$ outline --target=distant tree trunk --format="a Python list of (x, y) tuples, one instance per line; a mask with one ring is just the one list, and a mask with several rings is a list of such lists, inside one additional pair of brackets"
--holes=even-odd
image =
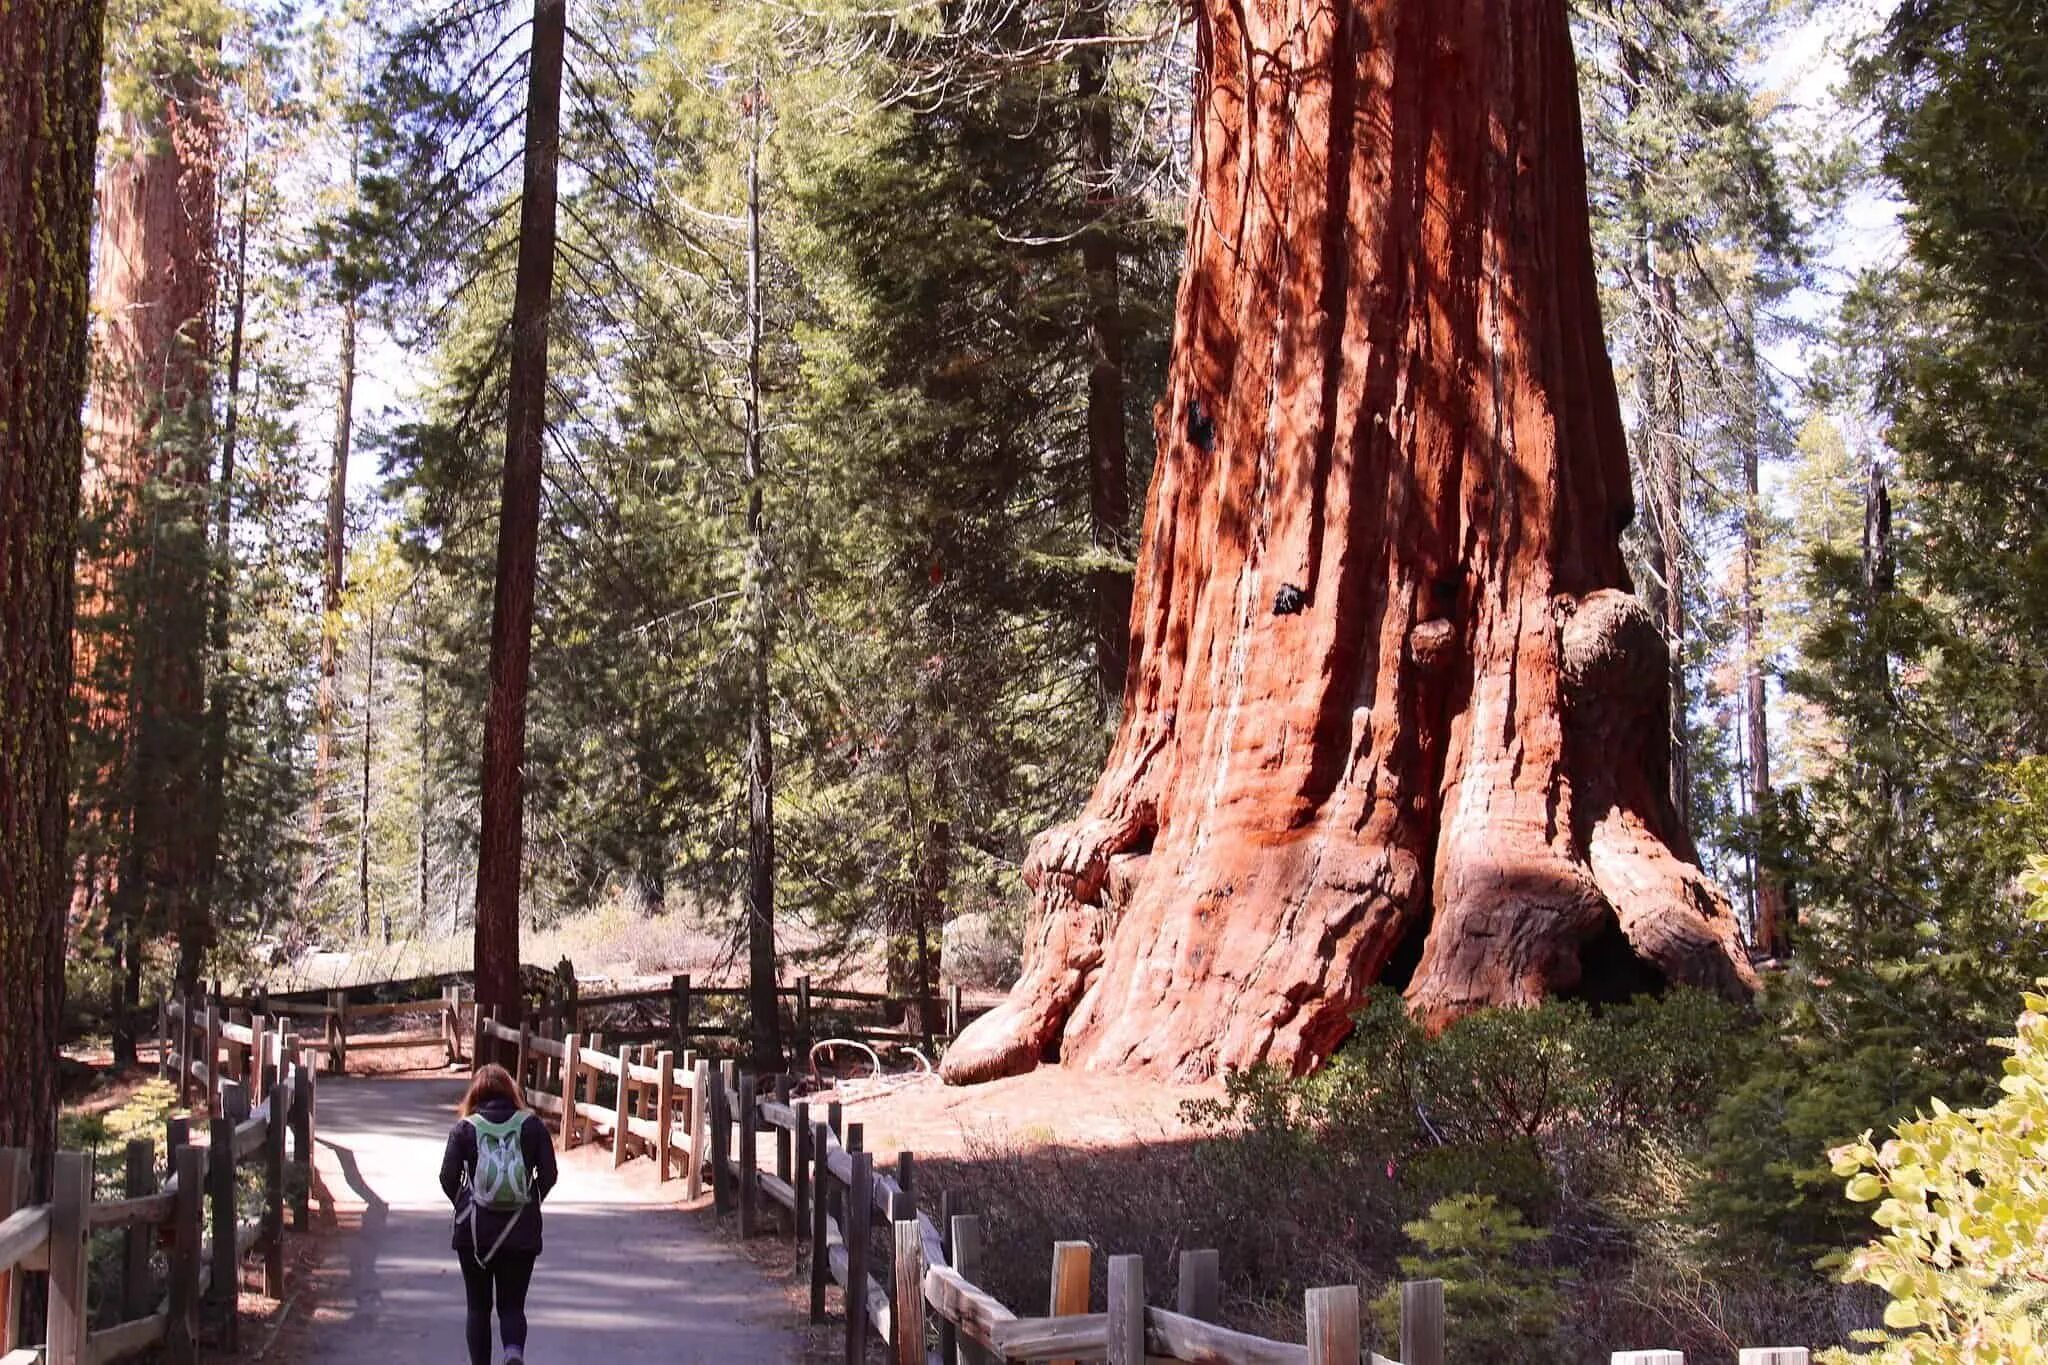
[[(367, 942), (371, 925), (370, 871), (370, 799), (374, 744), (374, 706), (378, 633), (374, 610), (365, 609), (365, 620), (367, 657), (364, 689), (360, 801), (358, 816), (358, 847), (359, 937)], [(383, 941), (388, 944), (390, 936), (387, 918), (384, 926)]]
[(320, 676), (316, 710), (316, 752), (308, 839), (313, 863), (305, 880), (308, 893), (320, 878), (321, 844), (334, 752), (341, 610), (346, 568), (346, 486), (352, 446), (354, 384), (357, 370), (358, 303), (353, 296), (342, 300), (336, 425), (327, 492), (323, 556)]
[[(225, 817), (225, 773), (234, 675), (228, 663), (234, 563), (232, 528), (246, 306), (248, 215), (248, 165), (245, 151), (237, 223), (237, 250), (233, 284), (220, 468), (215, 489), (211, 595), (209, 601), (209, 643), (215, 669), (208, 692), (204, 758), (204, 800), (200, 863), (200, 885), (207, 922), (214, 922), (220, 902), (220, 866)], [(199, 952), (186, 953), (181, 942), (177, 978), (179, 994), (187, 997), (196, 987), (200, 963)]]
[(78, 531), (88, 344), (89, 244), (95, 150), (101, 95), (102, 5), (91, 0), (21, 0), (0, 9), (0, 134), (0, 510), (0, 717), (0, 962), (0, 1146), (26, 1146), (40, 1162), (54, 1147), (57, 1110), (57, 1047), (63, 1001), (67, 897), (68, 694), (71, 678), (74, 594), (72, 568)]
[[(1753, 820), (1760, 825), (1767, 819), (1773, 803), (1762, 607), (1759, 586), (1763, 505), (1760, 488), (1760, 425), (1753, 420), (1743, 456), (1744, 502), (1741, 534), (1741, 620), (1744, 649), (1743, 685), (1745, 721), (1745, 760)], [(1753, 944), (1765, 956), (1782, 958), (1790, 952), (1784, 917), (1784, 890), (1759, 854), (1752, 858)], [(1742, 356), (1749, 381), (1745, 389), (1753, 404), (1759, 403), (1754, 333), (1754, 308), (1749, 317), (1750, 334)]]
[(481, 1008), (498, 1007), (514, 1018), (521, 1015), (519, 917), (523, 851), (523, 767), (542, 482), (549, 325), (554, 267), (561, 88), (566, 0), (535, 0), (526, 117), (523, 188), (511, 332), (511, 358), (505, 467), (502, 486), (485, 731), (474, 945), (477, 998)]
[[(1088, 297), (1088, 334), (1091, 358), (1087, 410), (1090, 483), (1090, 533), (1095, 553), (1124, 559), (1130, 551), (1126, 539), (1129, 520), (1128, 449), (1125, 432), (1125, 344), (1120, 299), (1117, 197), (1115, 181), (1114, 106), (1106, 91), (1109, 49), (1099, 42), (1079, 47), (1076, 60), (1083, 179), (1093, 218), (1080, 237)], [(1092, 575), (1098, 703), (1108, 713), (1122, 698), (1128, 668), (1132, 595), (1131, 575), (1120, 568), (1097, 568)], [(1092, 2), (1079, 17), (1078, 36), (1084, 40), (1105, 38), (1107, 29), (1105, 6)]]
[(751, 128), (747, 165), (747, 384), (744, 470), (747, 486), (749, 683), (748, 688), (749, 738), (745, 761), (748, 789), (748, 843), (746, 879), (752, 1059), (763, 1074), (781, 1070), (783, 1059), (778, 998), (778, 972), (774, 917), (776, 854), (774, 823), (774, 767), (770, 670), (776, 630), (772, 579), (773, 568), (764, 519), (764, 422), (762, 408), (763, 307), (762, 288), (762, 215), (760, 165), (763, 131), (763, 95), (757, 71), (752, 89)]
[[(429, 841), (432, 815), (433, 783), (427, 662), (422, 648), (417, 668), (418, 704), (417, 740), (419, 756), (418, 838), (416, 880), (417, 907), (416, 932), (421, 938), (427, 935), (429, 917)], [(425, 641), (424, 612), (420, 586), (415, 585), (413, 637), (417, 643)]]
[(1035, 839), (1025, 869), (1034, 893), (1023, 977), (1004, 1006), (974, 1023), (946, 1054), (947, 1079), (972, 1082), (1044, 1060), (1192, 1078), (1263, 1061), (1299, 1071), (1330, 1055), (1372, 984), (1401, 985), (1425, 1022), (1558, 993), (1613, 997), (1670, 980), (1742, 995), (1754, 985), (1726, 900), (1696, 868), (1668, 792), (1668, 659), (1655, 621), (1630, 593), (1618, 538), (1633, 514), (1628, 453), (1601, 328), (1565, 0), (1349, 0), (1334, 6), (1252, 8), (1205, 0), (1197, 8), (1198, 98), (1187, 256), (1136, 588), (1134, 673), (1106, 768), (1081, 818)]
[(1668, 654), (1669, 716), (1669, 786), (1680, 824), (1690, 832), (1692, 822), (1688, 727), (1688, 695), (1684, 659), (1686, 636), (1686, 469), (1678, 431), (1683, 420), (1683, 380), (1679, 367), (1675, 279), (1652, 263), (1649, 276), (1655, 295), (1653, 364), (1649, 368), (1652, 383), (1645, 396), (1645, 476), (1652, 486), (1650, 556), (1655, 586), (1648, 596), (1650, 606), (1660, 617)]
[(112, 852), (91, 866), (94, 879), (113, 869), (113, 886), (81, 885), (80, 903), (105, 906), (121, 982), (114, 1017), (116, 1059), (133, 1059), (127, 982), (139, 983), (141, 946), (156, 932), (175, 931), (182, 970), (193, 971), (215, 938), (203, 878), (203, 841), (193, 827), (205, 812), (206, 650), (208, 640), (211, 437), (208, 378), (216, 264), (218, 137), (216, 92), (201, 74), (180, 72), (160, 75), (143, 107), (122, 110), (100, 189), (96, 313), (103, 329), (95, 360), (83, 494), (87, 521), (101, 533), (78, 567), (80, 621), (77, 689), (102, 767), (82, 815), (91, 828), (87, 841)]

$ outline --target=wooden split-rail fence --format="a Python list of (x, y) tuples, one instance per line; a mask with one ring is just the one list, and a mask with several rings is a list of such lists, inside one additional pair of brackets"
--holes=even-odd
[[(701, 983), (688, 974), (673, 974), (666, 984), (642, 989), (583, 994), (572, 976), (565, 981), (548, 978), (547, 996), (527, 1017), (536, 1034), (559, 1041), (574, 1032), (587, 1040), (597, 1030), (616, 1043), (666, 1043), (679, 1054), (700, 1044), (707, 1049), (719, 1040), (745, 1038), (748, 1027), (729, 1018), (749, 998), (747, 986)], [(455, 1048), (473, 1035), (474, 1010), (468, 985), (443, 977), (359, 985), (346, 990), (214, 993), (213, 1002), (244, 1023), (254, 1016), (315, 1021), (332, 1072), (345, 1072), (349, 1051), (431, 1045), (442, 1040), (428, 1032), (350, 1032), (350, 1024), (441, 1012), (447, 1021), (441, 1028)], [(802, 1056), (814, 1043), (827, 1038), (851, 1038), (867, 1044), (936, 1046), (950, 1040), (983, 1009), (967, 1003), (958, 985), (929, 997), (822, 987), (805, 975), (775, 989), (787, 1034)], [(422, 998), (431, 989), (439, 998)]]
[[(315, 1098), (313, 1071), (293, 1035), (232, 1023), (210, 1008), (173, 1003), (165, 1008), (159, 1074), (176, 1077), (181, 1101), (198, 1100), (207, 1125), (195, 1139), (191, 1117), (168, 1119), (161, 1176), (154, 1139), (134, 1138), (125, 1147), (121, 1199), (95, 1199), (91, 1158), (85, 1152), (57, 1152), (51, 1160), (46, 1201), (27, 1203), (32, 1175), (28, 1153), (0, 1148), (0, 1365), (104, 1365), (158, 1349), (174, 1365), (198, 1360), (204, 1323), (212, 1344), (229, 1353), (239, 1348), (239, 1274), (245, 1258), (260, 1253), (266, 1294), (283, 1297), (286, 1226), (308, 1228)], [(120, 1231), (121, 1246), (111, 1283), (102, 1282), (100, 1316), (117, 1320), (95, 1329), (89, 1316), (91, 1234)], [(26, 1271), (46, 1275), (45, 1338), (39, 1349), (24, 1337)], [(244, 1217), (238, 1173), (247, 1166), (262, 1172), (261, 1206)], [(165, 1271), (159, 1281), (154, 1260), (160, 1248)], [(252, 1111), (248, 1097), (253, 1092), (265, 1097)]]

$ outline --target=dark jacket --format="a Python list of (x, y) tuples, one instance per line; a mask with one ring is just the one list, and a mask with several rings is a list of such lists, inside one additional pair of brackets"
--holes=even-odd
[[(558, 1168), (550, 1134), (541, 1118), (529, 1111), (520, 1132), (521, 1148), (531, 1174), (532, 1203), (513, 1214), (478, 1207), (473, 1223), (465, 1214), (469, 1203), (469, 1180), (473, 1174), (478, 1152), (476, 1128), (466, 1119), (457, 1121), (449, 1133), (440, 1172), (440, 1185), (457, 1213), (450, 1247), (459, 1250), (479, 1250), (487, 1256), (510, 1217), (517, 1220), (501, 1246), (501, 1252), (537, 1254), (542, 1250), (541, 1204), (558, 1180)], [(516, 1112), (510, 1101), (493, 1099), (480, 1106), (479, 1115), (493, 1122), (505, 1122)], [(478, 1245), (472, 1246), (472, 1226)]]

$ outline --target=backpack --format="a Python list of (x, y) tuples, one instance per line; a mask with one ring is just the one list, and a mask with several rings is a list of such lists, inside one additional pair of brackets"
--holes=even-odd
[[(468, 1175), (469, 1199), (464, 1216), (469, 1221), (479, 1264), (487, 1264), (505, 1242), (520, 1213), (531, 1201), (531, 1171), (524, 1154), (520, 1138), (528, 1115), (520, 1111), (504, 1122), (495, 1122), (477, 1113), (465, 1118), (475, 1132), (477, 1152), (472, 1172)], [(475, 1214), (479, 1207), (510, 1215), (488, 1255), (477, 1245)]]

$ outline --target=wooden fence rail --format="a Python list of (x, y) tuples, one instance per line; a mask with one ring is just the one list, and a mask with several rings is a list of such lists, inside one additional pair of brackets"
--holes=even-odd
[[(238, 1348), (238, 1277), (244, 1257), (261, 1252), (265, 1293), (282, 1297), (288, 1204), (293, 1227), (306, 1227), (315, 1099), (313, 1072), (294, 1035), (223, 1021), (203, 1007), (174, 1002), (160, 1010), (162, 1067), (176, 1070), (182, 1099), (198, 1084), (208, 1126), (198, 1141), (187, 1117), (168, 1121), (163, 1180), (158, 1182), (154, 1140), (132, 1139), (125, 1148), (122, 1198), (95, 1201), (89, 1155), (60, 1151), (51, 1159), (48, 1200), (28, 1204), (29, 1160), (26, 1151), (0, 1148), (0, 1365), (105, 1365), (157, 1349), (173, 1365), (199, 1360), (202, 1320), (211, 1325), (211, 1342), (230, 1354)], [(95, 1329), (87, 1318), (90, 1235), (115, 1230), (122, 1234), (118, 1292), (101, 1311), (117, 1313), (119, 1321)], [(21, 1271), (47, 1272), (46, 1333), (40, 1349), (23, 1339)], [(263, 1171), (261, 1206), (244, 1219), (236, 1171), (246, 1165)], [(267, 1084), (263, 1103), (251, 1111), (244, 1077)], [(150, 1254), (161, 1246), (167, 1271), (158, 1283)], [(246, 1047), (246, 1063), (230, 1052)]]

